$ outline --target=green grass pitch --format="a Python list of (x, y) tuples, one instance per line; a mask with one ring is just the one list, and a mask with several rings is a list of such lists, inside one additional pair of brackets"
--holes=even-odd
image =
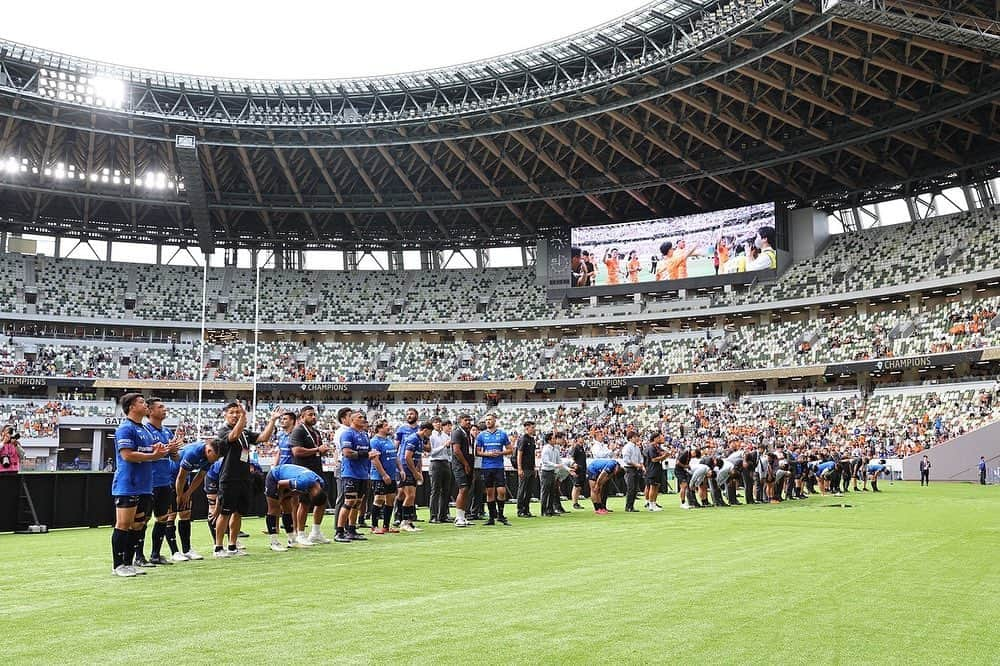
[[(56, 663), (487, 663), (978, 664), (1000, 661), (1000, 488), (972, 485), (895, 483), (878, 495), (866, 493), (765, 506), (680, 511), (675, 495), (661, 496), (662, 513), (624, 514), (621, 498), (610, 502), (616, 512), (603, 517), (586, 510), (551, 519), (512, 519), (513, 527), (427, 525), (422, 533), (372, 537), (367, 543), (333, 544), (280, 554), (267, 551), (262, 519), (246, 521), (250, 557), (175, 564), (131, 580), (110, 576), (109, 528), (68, 530), (42, 535), (0, 535), (0, 606), (5, 664)], [(210, 555), (207, 528), (200, 521), (194, 525), (194, 546)]]

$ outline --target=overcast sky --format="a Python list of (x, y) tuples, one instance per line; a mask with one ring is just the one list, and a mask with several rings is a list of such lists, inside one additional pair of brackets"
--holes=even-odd
[(185, 73), (258, 78), (329, 78), (394, 73), (457, 64), (526, 48), (589, 28), (629, 12), (644, 4), (641, 0), (505, 0), (501, 2), (427, 0), (416, 2), (364, 0), (352, 2), (281, 2), (257, 0), (168, 0), (164, 2), (96, 2), (53, 0), (49, 2), (3, 2), (0, 11), (0, 37), (68, 54), (139, 67)]

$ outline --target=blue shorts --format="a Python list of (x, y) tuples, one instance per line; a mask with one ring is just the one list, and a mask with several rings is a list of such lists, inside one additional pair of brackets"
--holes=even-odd
[(506, 487), (505, 469), (489, 468), (491, 469), (481, 469), (481, 476), (485, 488), (491, 488)]

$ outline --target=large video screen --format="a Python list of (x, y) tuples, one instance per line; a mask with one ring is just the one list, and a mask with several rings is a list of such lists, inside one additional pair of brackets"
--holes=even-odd
[(590, 287), (675, 280), (778, 268), (775, 246), (775, 207), (773, 203), (632, 223), (576, 228), (572, 229), (571, 284), (575, 287)]

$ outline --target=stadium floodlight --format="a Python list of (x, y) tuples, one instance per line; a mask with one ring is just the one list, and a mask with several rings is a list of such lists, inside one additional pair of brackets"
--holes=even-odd
[(123, 81), (106, 77), (96, 77), (90, 80), (88, 90), (93, 89), (93, 94), (100, 105), (112, 108), (120, 108), (125, 98), (125, 85)]

